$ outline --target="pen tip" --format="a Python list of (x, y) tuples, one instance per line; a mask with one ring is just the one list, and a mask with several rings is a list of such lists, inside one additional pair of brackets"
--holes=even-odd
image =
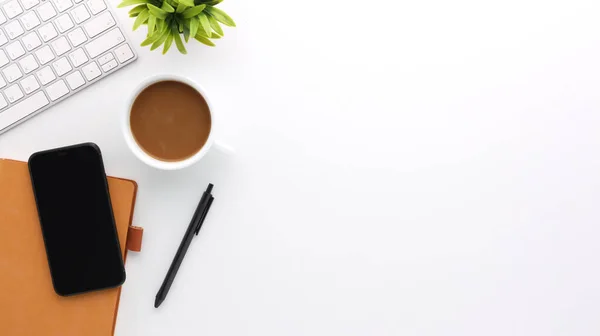
[(211, 183), (210, 182), (206, 191), (207, 193), (211, 193), (213, 188), (213, 184)]
[(164, 298), (156, 297), (154, 305), (155, 308), (158, 308), (164, 300)]

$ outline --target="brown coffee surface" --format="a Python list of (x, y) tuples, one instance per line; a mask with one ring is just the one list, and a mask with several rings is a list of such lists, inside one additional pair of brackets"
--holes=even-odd
[(200, 151), (207, 141), (211, 128), (211, 117), (209, 108), (203, 96), (189, 85), (175, 81), (162, 81), (151, 85), (142, 91), (135, 100), (131, 110), (130, 121), (132, 133), (136, 141), (145, 152), (156, 159), (169, 162), (185, 160)]

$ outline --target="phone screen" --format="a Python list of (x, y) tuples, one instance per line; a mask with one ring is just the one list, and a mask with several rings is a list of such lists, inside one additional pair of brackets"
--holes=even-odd
[(100, 151), (94, 144), (85, 144), (36, 153), (29, 160), (29, 167), (53, 284), (57, 294), (64, 296), (118, 286), (125, 282), (125, 273), (104, 169)]

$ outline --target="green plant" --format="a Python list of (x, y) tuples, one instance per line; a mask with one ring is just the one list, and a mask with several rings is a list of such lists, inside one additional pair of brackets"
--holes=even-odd
[(151, 51), (163, 45), (163, 54), (167, 53), (174, 41), (178, 50), (183, 54), (187, 53), (184, 43), (193, 38), (202, 43), (209, 46), (215, 46), (211, 39), (220, 39), (224, 34), (220, 23), (235, 28), (235, 22), (223, 11), (215, 7), (223, 0), (123, 0), (118, 7), (137, 5), (129, 11), (129, 16), (136, 18), (133, 25), (133, 30), (137, 29), (142, 25), (147, 25), (148, 29), (147, 38), (142, 42), (141, 46), (150, 46)]

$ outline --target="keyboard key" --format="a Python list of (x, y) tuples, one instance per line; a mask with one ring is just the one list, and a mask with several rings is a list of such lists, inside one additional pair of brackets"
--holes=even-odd
[(67, 73), (73, 69), (67, 59), (64, 57), (58, 60), (52, 64), (55, 71), (58, 76), (61, 76)]
[(8, 38), (7, 37), (1, 29), (0, 30), (0, 46), (3, 45), (8, 42)]
[(23, 11), (17, 0), (13, 0), (5, 4), (4, 5), (3, 7), (9, 19), (11, 19), (22, 13)]
[(16, 64), (12, 64), (1, 71), (3, 72), (5, 78), (7, 79), (9, 83), (11, 83), (22, 77), (22, 74), (20, 70)]
[(110, 52), (98, 58), (97, 62), (101, 65), (105, 64), (114, 59), (114, 56)]
[(9, 59), (8, 58), (3, 50), (0, 50), (0, 67), (1, 67), (9, 63)]
[(73, 6), (73, 3), (69, 0), (52, 0), (52, 1), (58, 10), (59, 12), (63, 12), (67, 9)]
[(38, 36), (36, 32), (33, 32), (23, 37), (22, 42), (24, 43), (27, 50), (30, 51), (40, 46), (41, 45), (41, 41)]
[(26, 94), (29, 94), (36, 90), (40, 87), (37, 81), (33, 75), (27, 77), (20, 82), (21, 87), (22, 87)]
[(73, 22), (67, 13), (55, 19), (55, 23), (59, 31), (59, 32), (63, 33), (75, 26)]
[(116, 56), (120, 63), (123, 63), (130, 59), (134, 57), (134, 55), (129, 45), (125, 44), (115, 49), (114, 53), (115, 51)]
[(83, 30), (79, 27), (72, 31), (67, 34), (68, 37), (71, 43), (74, 47), (76, 47), (87, 41), (87, 38)]
[(42, 47), (42, 48), (35, 52), (35, 54), (41, 64), (43, 65), (49, 62), (55, 58), (55, 57), (49, 46), (46, 45)]
[(21, 2), (25, 8), (26, 9), (30, 9), (39, 4), (39, 0), (22, 0)]
[(4, 94), (7, 96), (9, 103), (13, 103), (25, 96), (17, 84), (11, 86), (4, 90)]
[(96, 78), (101, 75), (101, 71), (100, 70), (95, 62), (93, 62), (83, 67), (82, 70), (87, 80), (90, 81)]
[(3, 13), (0, 10), (0, 24), (2, 24), (6, 22), (7, 20)]
[(115, 25), (115, 21), (112, 16), (108, 11), (93, 19), (84, 25), (84, 28), (89, 36), (93, 37), (97, 35)]
[(46, 91), (51, 100), (54, 101), (65, 95), (69, 93), (69, 90), (66, 85), (64, 81), (65, 80), (59, 80), (46, 88)]
[(88, 2), (88, 6), (90, 9), (93, 15), (96, 15), (106, 9), (106, 6), (103, 0), (91, 0), (89, 1)]
[(6, 32), (10, 39), (14, 39), (24, 33), (24, 31), (19, 22), (15, 20), (7, 24), (5, 27)]
[(88, 58), (82, 48), (78, 49), (74, 52), (69, 55), (71, 62), (75, 67), (79, 67), (81, 65), (85, 64), (88, 60)]
[(21, 17), (21, 21), (26, 30), (30, 30), (40, 25), (40, 21), (35, 13), (36, 12), (30, 11)]
[(6, 48), (6, 50), (9, 56), (12, 60), (14, 60), (20, 57), (25, 54), (25, 49), (24, 51), (23, 47), (19, 41), (16, 41), (11, 44), (9, 44)]
[(27, 74), (38, 68), (39, 66), (34, 57), (34, 56), (30, 54), (25, 57), (19, 61), (19, 65), (20, 65), (22, 70)]
[(4, 107), (8, 106), (8, 104), (4, 97), (0, 94), (0, 109), (6, 108)]
[(85, 84), (85, 81), (79, 71), (75, 71), (67, 76), (66, 80), (71, 90), (74, 90), (80, 87)]
[(76, 23), (79, 24), (85, 21), (90, 18), (90, 15), (88, 11), (84, 5), (80, 5), (73, 10), (71, 12), (71, 16), (72, 15)]
[(102, 66), (102, 70), (103, 68), (104, 72), (108, 72), (113, 69), (117, 67), (118, 65), (118, 63), (113, 59), (107, 63), (103, 65)]
[(37, 8), (37, 11), (42, 20), (42, 21), (46, 21), (53, 17), (57, 15), (57, 13), (51, 3), (48, 2), (44, 4)]
[(41, 70), (36, 73), (37, 77), (43, 86), (51, 82), (57, 78), (51, 68), (48, 66), (41, 69)]
[(94, 58), (108, 50), (120, 44), (125, 40), (123, 35), (118, 28), (114, 28), (114, 29), (103, 35), (99, 37), (95, 40), (89, 43), (85, 46), (86, 50), (91, 58)]
[(58, 38), (58, 39), (51, 43), (51, 45), (57, 56), (61, 56), (62, 55), (71, 49), (71, 48), (67, 40), (64, 36), (62, 36)]
[(58, 34), (52, 23), (48, 23), (40, 28), (39, 29), (38, 31), (44, 42), (47, 42), (59, 35)]
[(30, 115), (39, 110), (45, 106), (49, 104), (49, 102), (44, 93), (40, 91), (15, 105), (8, 109), (0, 113), (0, 128), (5, 127), (0, 130), (5, 129), (22, 119)]
[(80, 3), (84, 0), (74, 0), (75, 3)]
[(6, 82), (2, 76), (0, 76), (0, 88), (1, 88), (5, 87), (7, 83)]

